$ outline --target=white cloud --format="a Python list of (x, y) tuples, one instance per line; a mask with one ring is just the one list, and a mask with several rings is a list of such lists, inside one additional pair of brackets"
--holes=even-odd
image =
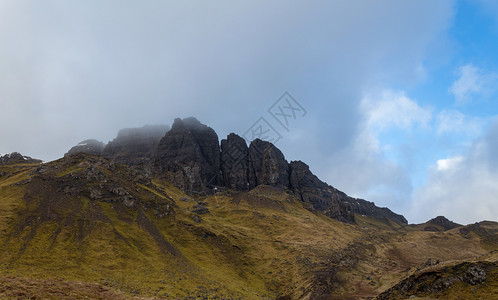
[(497, 75), (494, 73), (486, 73), (471, 64), (466, 64), (468, 65), (461, 66), (458, 71), (459, 77), (451, 86), (448, 91), (454, 95), (457, 104), (462, 104), (470, 100), (470, 97), (486, 95), (492, 92), (495, 88), (494, 86), (497, 82)]
[(438, 160), (429, 171), (429, 176), (426, 184), (414, 191), (412, 209), (407, 213), (407, 217), (414, 222), (423, 222), (438, 215), (443, 215), (459, 223), (467, 224), (482, 220), (489, 220), (498, 221), (498, 166), (494, 158), (496, 151), (496, 141), (498, 137), (498, 122), (495, 122), (486, 136), (472, 144), (463, 155)]
[(450, 172), (455, 171), (455, 170), (460, 164), (465, 159), (461, 156), (456, 156), (458, 157), (454, 157), (445, 159), (441, 159), (436, 162), (437, 164), (437, 171), (441, 171)]
[(370, 128), (374, 130), (381, 130), (392, 127), (408, 130), (415, 126), (427, 127), (432, 118), (432, 109), (419, 106), (417, 102), (408, 98), (402, 91), (383, 90), (379, 95), (369, 95), (363, 99), (361, 105), (363, 113), (366, 115), (367, 123)]
[(352, 196), (366, 199), (372, 201), (381, 206), (386, 206), (395, 211), (399, 212), (404, 205), (402, 200), (409, 199), (412, 189), (411, 181), (407, 171), (396, 162), (386, 158), (378, 140), (367, 127), (364, 127), (361, 132), (348, 147), (332, 155), (327, 161), (326, 165), (333, 166), (323, 179)]
[[(176, 117), (195, 116), (216, 129), (221, 138), (232, 131), (242, 134), (286, 89), (298, 98), (319, 126), (309, 130), (320, 142), (319, 147), (330, 152), (348, 145), (354, 138), (359, 120), (357, 109), (361, 91), (367, 84), (390, 83), (410, 83), (419, 80), (421, 66), (428, 48), (445, 34), (453, 13), (451, 1), (382, 2), (362, 1), (260, 1), (233, 2), (219, 1), (149, 1), (145, 3), (134, 1), (46, 1), (34, 4), (28, 1), (1, 1), (0, 14), (0, 98), (2, 102), (0, 113), (0, 126), (13, 129), (0, 134), (0, 151), (14, 150), (47, 160), (59, 157), (77, 142), (89, 138), (111, 140), (120, 128), (153, 123), (169, 123)], [(302, 159), (310, 150), (304, 145), (299, 149)]]
[(476, 136), (482, 133), (483, 128), (487, 121), (486, 119), (481, 118), (477, 117), (473, 117), (466, 115), (459, 111), (454, 109), (445, 109), (438, 113), (437, 117), (436, 132), (438, 135), (449, 134), (463, 134), (469, 136)]
[(327, 175), (326, 179), (356, 197), (361, 197), (373, 201), (378, 205), (385, 206), (399, 212), (405, 208), (404, 200), (409, 199), (413, 188), (408, 170), (403, 167), (402, 162), (388, 157), (390, 145), (381, 143), (378, 137), (385, 130), (394, 129), (411, 130), (418, 127), (425, 129), (429, 127), (432, 116), (432, 109), (422, 107), (415, 101), (407, 97), (404, 92), (400, 91), (385, 90), (379, 93), (372, 93), (362, 99), (360, 106), (361, 120), (357, 134), (352, 142), (348, 147), (333, 155), (329, 165), (333, 166)]

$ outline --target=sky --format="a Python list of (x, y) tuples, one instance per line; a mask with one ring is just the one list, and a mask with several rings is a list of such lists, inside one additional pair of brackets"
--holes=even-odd
[(302, 160), (324, 181), (354, 197), (363, 198), (402, 214), (412, 223), (421, 223), (441, 214), (461, 224), (498, 219), (498, 6), (495, 1), (296, 1), (292, 0), (260, 1), (112, 1), (0, 0), (0, 153), (17, 152), (47, 161), (59, 158), (78, 142), (91, 138), (106, 142), (112, 140), (121, 128), (160, 124), (171, 125), (175, 118), (193, 116), (214, 129), (221, 139), (233, 131), (249, 140), (258, 137), (273, 141), (289, 160)]

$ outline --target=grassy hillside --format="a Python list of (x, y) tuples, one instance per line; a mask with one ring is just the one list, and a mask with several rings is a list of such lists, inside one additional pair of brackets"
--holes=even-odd
[[(210, 196), (189, 196), (160, 178), (149, 179), (137, 171), (97, 156), (77, 155), (42, 165), (0, 165), (0, 250), (0, 279), (14, 287), (33, 283), (35, 290), (54, 282), (83, 283), (112, 292), (119, 293), (120, 297), (190, 298), (297, 299), (358, 299), (376, 296), (399, 281), (436, 264), (444, 264), (483, 257), (498, 248), (497, 224), (493, 222), (436, 232), (363, 216), (356, 216), (357, 225), (345, 224), (305, 209), (296, 197), (283, 190), (262, 185), (248, 192), (221, 190)], [(116, 298), (102, 293), (102, 298)], [(0, 296), (10, 295), (0, 290)]]
[(448, 263), (431, 267), (413, 274), (377, 297), (378, 300), (402, 299), (498, 299), (498, 271), (497, 252), (486, 259), (478, 261), (472, 261), (457, 263)]

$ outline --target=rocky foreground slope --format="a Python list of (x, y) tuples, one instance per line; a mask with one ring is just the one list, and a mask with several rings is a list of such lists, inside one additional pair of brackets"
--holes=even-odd
[(496, 255), (488, 260), (463, 262), (431, 267), (415, 273), (381, 294), (377, 298), (378, 300), (401, 299), (409, 298), (410, 299), (470, 299), (498, 299), (498, 264)]
[[(407, 225), (404, 218), (367, 201), (351, 198), (321, 181), (301, 162), (287, 162), (280, 151), (271, 144), (257, 140), (248, 145), (234, 133), (218, 144), (213, 130), (193, 119), (177, 120), (162, 138), (150, 138), (143, 149), (145, 159), (137, 163), (126, 146), (110, 155), (104, 150), (98, 155), (75, 151), (59, 160), (47, 163), (13, 160), (0, 165), (0, 260), (0, 298), (30, 298), (71, 299), (75, 298), (127, 299), (148, 297), (154, 299), (371, 299), (378, 296), (382, 299), (401, 299), (417, 297), (449, 298), (461, 295), (495, 296), (497, 289), (496, 271), (486, 263), (496, 264), (498, 245), (498, 223), (484, 222), (463, 226), (440, 217), (419, 225)], [(449, 275), (456, 278), (448, 290), (432, 290), (434, 282)], [(465, 273), (477, 271), (479, 280), (468, 283)], [(241, 156), (226, 151), (236, 144)], [(467, 262), (475, 264), (487, 274), (471, 269)], [(464, 266), (449, 272), (452, 266)]]

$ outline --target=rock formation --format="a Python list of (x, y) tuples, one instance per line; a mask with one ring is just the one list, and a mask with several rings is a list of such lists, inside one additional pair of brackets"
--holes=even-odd
[(36, 159), (34, 159), (28, 156), (25, 156), (17, 152), (13, 152), (13, 153), (3, 155), (2, 157), (0, 154), (0, 165), (4, 164), (17, 163), (40, 163), (43, 161)]
[(446, 217), (442, 216), (437, 216), (437, 217), (432, 219), (427, 222), (427, 224), (436, 225), (441, 227), (445, 230), (449, 230), (455, 228), (463, 226), (447, 219)]
[(101, 155), (104, 149), (105, 145), (103, 142), (98, 141), (94, 139), (90, 139), (82, 141), (75, 146), (70, 149), (65, 155), (66, 156), (71, 154), (80, 153), (85, 153), (97, 155)]
[(358, 214), (372, 216), (381, 219), (388, 218), (397, 222), (406, 224), (407, 220), (401, 215), (397, 214), (386, 208), (377, 207), (374, 203), (363, 200), (350, 197), (322, 181), (310, 171), (308, 166), (304, 163), (300, 161), (294, 161), (290, 163), (290, 189), (297, 193), (303, 202), (309, 204), (313, 209), (322, 211), (329, 217), (345, 222), (352, 223), (355, 221), (354, 214)]
[(405, 218), (385, 208), (376, 207), (374, 203), (350, 197), (322, 181), (312, 173), (307, 165), (299, 160), (288, 163), (281, 151), (271, 143), (258, 139), (252, 141), (248, 147), (244, 138), (232, 133), (221, 141), (221, 148), (216, 132), (193, 117), (184, 119), (177, 118), (169, 131), (167, 126), (149, 126), (138, 128), (121, 130), (116, 138), (103, 149), (103, 144), (92, 140), (87, 140), (72, 148), (69, 152), (101, 153), (117, 162), (133, 166), (140, 166), (147, 176), (154, 174), (167, 180), (188, 194), (213, 193), (220, 187), (241, 191), (250, 190), (260, 185), (267, 185), (286, 189), (298, 196), (307, 209), (322, 212), (329, 217), (350, 223), (355, 222), (355, 214), (371, 216), (381, 219), (387, 218), (402, 223), (407, 223)]
[(220, 150), (218, 137), (215, 131), (211, 128), (201, 123), (194, 118), (180, 119), (176, 118), (172, 127), (160, 141), (157, 147), (155, 158), (155, 165), (158, 172), (168, 180), (188, 193), (204, 192), (216, 186), (223, 185), (223, 180), (220, 168)]
[(289, 186), (289, 166), (284, 156), (279, 149), (269, 142), (258, 139), (252, 141), (249, 147), (249, 160), (250, 164), (249, 179), (250, 187), (252, 188), (262, 184), (277, 186), (288, 188)]
[(255, 185), (249, 184), (249, 150), (245, 140), (241, 137), (231, 132), (227, 137), (228, 138), (221, 141), (221, 173), (222, 171), (224, 185), (229, 188), (239, 190), (248, 190)]
[(113, 141), (109, 142), (103, 151), (103, 155), (112, 159), (118, 163), (126, 164), (132, 166), (143, 166), (150, 171), (156, 148), (159, 142), (169, 129), (169, 126), (165, 125), (157, 125), (153, 126), (149, 125), (138, 128), (129, 128), (120, 130), (117, 136)]

